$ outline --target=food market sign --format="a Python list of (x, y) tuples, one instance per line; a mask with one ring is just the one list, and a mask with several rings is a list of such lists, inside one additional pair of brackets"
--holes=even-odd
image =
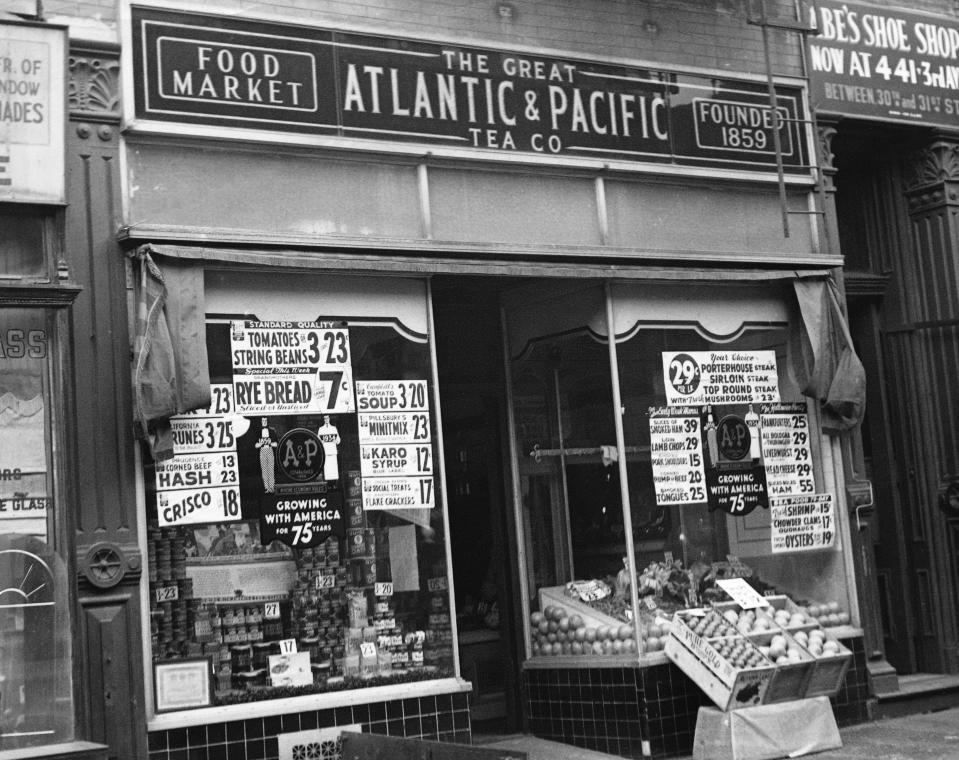
[(815, 110), (849, 116), (953, 127), (959, 125), (959, 20), (890, 8), (829, 0), (819, 0), (817, 14), (812, 21), (820, 33), (807, 37), (811, 101)]
[(2, 22), (0, 26), (0, 202), (60, 203), (65, 201), (65, 66), (67, 40), (65, 28), (14, 22)]
[(134, 52), (134, 113), (135, 119), (377, 141), (369, 147), (382, 149), (382, 141), (416, 143), (485, 152), (657, 163), (766, 172), (776, 169), (775, 133), (778, 129), (786, 171), (801, 175), (808, 160), (803, 128), (794, 120), (803, 118), (803, 89), (778, 85), (774, 111), (765, 83), (545, 56), (536, 53), (479, 48), (135, 6), (131, 10), (131, 48)]

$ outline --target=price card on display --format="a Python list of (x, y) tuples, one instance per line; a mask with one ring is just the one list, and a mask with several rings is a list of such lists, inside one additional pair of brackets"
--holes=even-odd
[(650, 425), (650, 454), (657, 505), (669, 505), (695, 503), (705, 503), (707, 499), (705, 480), (700, 414), (696, 407), (654, 407), (649, 409)]
[(761, 607), (767, 607), (769, 604), (767, 600), (742, 578), (729, 579), (717, 580), (716, 584), (726, 592), (737, 604), (744, 609), (751, 609)]
[(355, 410), (353, 389), (349, 330), (340, 324), (319, 322), (235, 321), (230, 322), (234, 397), (237, 410), (243, 414), (278, 415), (296, 413), (329, 414), (351, 412)]
[(236, 439), (247, 431), (248, 420), (235, 414), (231, 386), (223, 384), (211, 385), (211, 405), (207, 409), (171, 418), (174, 458), (155, 464), (155, 477), (158, 523), (163, 526), (236, 521), (240, 518), (239, 478)]
[(833, 494), (789, 495), (770, 499), (771, 537), (772, 553), (780, 553), (828, 549), (835, 546), (837, 529)]
[(805, 404), (799, 403), (765, 404), (760, 406), (760, 420), (762, 447), (762, 455), (766, 473), (767, 490), (770, 496), (790, 494), (811, 494), (815, 492), (809, 422)]
[(375, 478), (364, 478), (362, 482), (362, 493), (364, 510), (420, 508), (433, 508), (435, 504), (434, 493), (434, 482), (432, 477), (417, 478), (377, 477)]
[(392, 596), (394, 592), (393, 582), (378, 582), (374, 584), (374, 596)]
[(663, 352), (663, 374), (668, 405), (716, 405), (770, 402), (779, 401), (778, 375), (775, 351), (741, 351), (719, 352), (692, 351), (688, 352)]
[(443, 576), (431, 578), (427, 579), (427, 586), (429, 591), (432, 592), (447, 590), (449, 586), (447, 577)]
[(281, 618), (281, 610), (279, 602), (267, 602), (264, 606), (264, 618), (268, 620), (276, 620)]
[(367, 510), (418, 508), (432, 508), (435, 504), (433, 473), (434, 452), (432, 443), (428, 385), (426, 380), (406, 380), (357, 381), (356, 386), (357, 417), (360, 447), (362, 509)]
[(166, 586), (162, 586), (155, 589), (155, 599), (157, 603), (177, 601), (179, 598), (179, 589), (177, 585), (168, 585)]

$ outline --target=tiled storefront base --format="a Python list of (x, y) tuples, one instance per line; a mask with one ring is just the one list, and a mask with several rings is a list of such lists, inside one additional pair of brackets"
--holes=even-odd
[[(622, 667), (587, 669), (573, 668), (527, 669), (524, 673), (527, 715), (531, 733), (538, 737), (630, 758), (683, 756), (692, 753), (698, 708), (713, 704), (686, 675), (670, 662), (646, 667)], [(843, 641), (853, 652), (853, 660), (839, 693), (831, 700), (837, 723), (842, 726), (867, 720), (867, 679), (863, 640), (859, 637)]]
[(412, 738), (420, 738), (467, 744), (471, 741), (469, 694), (465, 692), (342, 707), (317, 711), (258, 718), (149, 733), (149, 760), (280, 760), (277, 737), (281, 734), (357, 724), (366, 732)]

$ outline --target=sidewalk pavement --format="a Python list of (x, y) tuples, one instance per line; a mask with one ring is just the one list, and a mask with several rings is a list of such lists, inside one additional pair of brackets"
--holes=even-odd
[[(875, 721), (840, 729), (843, 748), (806, 755), (811, 760), (959, 760), (959, 707), (939, 712), (920, 714)], [(615, 756), (523, 735), (501, 739), (482, 746), (525, 751), (529, 760), (609, 760)]]

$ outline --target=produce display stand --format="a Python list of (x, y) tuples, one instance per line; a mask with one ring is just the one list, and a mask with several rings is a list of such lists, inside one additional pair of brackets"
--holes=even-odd
[(564, 586), (555, 586), (539, 588), (539, 609), (544, 611), (548, 605), (564, 607), (570, 614), (578, 614), (587, 625), (597, 627), (618, 627), (625, 624), (630, 624), (606, 614), (577, 599), (566, 594)]

